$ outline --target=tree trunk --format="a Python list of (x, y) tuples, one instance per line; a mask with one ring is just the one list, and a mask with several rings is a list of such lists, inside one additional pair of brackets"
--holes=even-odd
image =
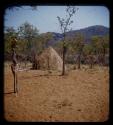
[(105, 65), (105, 56), (106, 50), (107, 49), (103, 48), (103, 65)]
[(50, 60), (48, 55), (47, 60), (47, 65), (49, 71), (50, 69)]
[(64, 34), (63, 47), (63, 62), (62, 71), (62, 75), (65, 75), (65, 56), (66, 52), (65, 39), (65, 32), (64, 30)]
[(32, 64), (32, 68), (33, 70), (37, 69), (37, 62), (35, 60)]
[(62, 71), (62, 75), (65, 75), (65, 46), (63, 46), (63, 62)]
[(89, 60), (90, 64), (90, 67), (88, 68), (92, 69), (93, 67), (93, 57), (91, 55), (89, 58), (90, 62)]
[(91, 59), (90, 68), (91, 70), (93, 68), (93, 64)]
[(37, 69), (38, 65), (37, 64), (37, 57), (35, 53), (34, 55), (32, 65), (32, 69), (35, 69), (33, 70)]
[(82, 68), (81, 67), (80, 63), (81, 65), (81, 53), (78, 57), (78, 69)]

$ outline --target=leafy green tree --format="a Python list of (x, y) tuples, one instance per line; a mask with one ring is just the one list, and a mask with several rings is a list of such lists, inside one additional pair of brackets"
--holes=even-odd
[(108, 52), (109, 48), (109, 36), (107, 35), (105, 36), (104, 36), (100, 38), (101, 50), (103, 54), (104, 62), (102, 63), (105, 63), (105, 56)]
[(27, 22), (25, 22), (25, 23), (21, 25), (18, 29), (19, 36), (21, 39), (25, 39), (27, 42), (27, 47), (29, 53), (31, 49), (33, 44), (32, 43), (33, 39), (37, 37), (39, 32), (36, 27), (35, 27)]
[(73, 51), (78, 55), (78, 57), (76, 61), (78, 62), (78, 69), (80, 69), (81, 65), (80, 66), (81, 62), (81, 57), (83, 53), (84, 43), (85, 39), (83, 35), (79, 33), (77, 34), (76, 35), (72, 40), (71, 43)]
[(53, 38), (53, 37), (52, 33), (48, 32), (40, 35), (40, 39), (42, 46), (43, 49), (47, 48), (49, 45), (50, 40), (54, 39)]
[[(26, 52), (27, 56), (31, 59), (29, 60), (33, 60), (31, 61), (34, 62), (34, 58), (33, 57), (35, 56), (31, 56), (34, 54), (35, 55), (37, 54), (33, 52), (37, 52), (35, 51), (36, 49), (35, 45), (34, 42), (35, 44), (34, 40), (36, 40), (37, 36), (38, 38), (39, 33), (38, 29), (32, 25), (27, 22), (26, 22), (22, 24), (18, 29), (19, 36), (22, 41), (25, 40), (26, 42)], [(34, 51), (31, 50), (34, 49)]]
[(92, 45), (94, 49), (95, 47), (95, 53), (96, 55), (101, 57), (102, 60), (101, 60), (104, 66), (105, 62), (105, 57), (108, 52), (109, 54), (109, 35), (105, 35), (107, 36), (96, 36), (92, 37)]
[(89, 68), (93, 68), (94, 60), (94, 55), (95, 49), (90, 42), (88, 45), (87, 43), (84, 47), (83, 51), (85, 58), (85, 62), (88, 62), (90, 64), (89, 67)]
[(4, 45), (5, 49), (5, 54), (9, 53), (10, 55), (11, 51), (11, 43), (13, 38), (18, 38), (18, 34), (16, 30), (12, 27), (6, 27), (4, 31), (4, 39), (5, 45), (4, 43), (5, 47)]
[(33, 43), (32, 48), (33, 51), (37, 51), (37, 54), (39, 54), (45, 49), (49, 46), (49, 41), (52, 40), (53, 37), (51, 33), (44, 33), (46, 34), (41, 34), (36, 37), (32, 40), (32, 45)]

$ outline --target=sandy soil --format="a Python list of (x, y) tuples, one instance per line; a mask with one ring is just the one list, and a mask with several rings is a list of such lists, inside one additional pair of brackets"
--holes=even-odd
[(96, 67), (93, 69), (83, 68), (80, 70), (70, 70), (66, 76), (60, 76), (60, 72), (53, 71), (49, 73), (47, 71), (33, 70), (21, 72), (18, 73), (19, 94), (12, 93), (13, 91), (13, 78), (9, 65), (5, 66), (4, 77), (5, 81), (4, 82), (4, 105), (5, 119), (9, 121), (44, 121), (50, 122), (51, 121), (77, 122), (88, 122), (105, 121), (108, 119), (109, 113), (109, 70), (107, 67), (101, 68)]

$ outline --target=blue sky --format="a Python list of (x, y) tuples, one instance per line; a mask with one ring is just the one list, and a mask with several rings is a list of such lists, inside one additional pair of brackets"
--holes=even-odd
[[(21, 8), (19, 8), (19, 10), (14, 9), (12, 10), (7, 9), (5, 10), (4, 19), (4, 26), (11, 26), (15, 28), (15, 29), (22, 24), (27, 21), (28, 22), (36, 27), (39, 31), (39, 33), (50, 32), (61, 32), (60, 29), (58, 21), (57, 16), (64, 17), (65, 17), (66, 14), (65, 11), (66, 6), (38, 6), (37, 10), (31, 10), (29, 6), (25, 6)], [(71, 28), (74, 30), (83, 28), (94, 25), (102, 25), (108, 27), (110, 27), (109, 20), (109, 11), (106, 7), (102, 6), (77, 6), (79, 9), (76, 13), (72, 18), (72, 20), (75, 22), (71, 25), (70, 29)]]

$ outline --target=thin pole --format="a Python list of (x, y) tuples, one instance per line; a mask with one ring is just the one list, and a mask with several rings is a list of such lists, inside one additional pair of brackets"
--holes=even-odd
[(15, 94), (18, 90), (17, 85), (17, 75), (16, 71), (17, 65), (17, 61), (15, 49), (16, 47), (17, 41), (18, 40), (14, 39), (13, 38), (11, 47), (12, 51), (12, 62), (13, 62), (11, 66), (11, 69), (13, 74), (14, 80), (14, 92)]
[(16, 91), (18, 94), (18, 84), (17, 73), (15, 73), (15, 77), (16, 85)]
[(14, 93), (16, 93), (16, 88), (15, 90), (16, 86), (16, 78), (15, 80), (16, 76), (15, 71), (15, 67), (13, 63), (11, 66), (11, 68), (14, 80)]

